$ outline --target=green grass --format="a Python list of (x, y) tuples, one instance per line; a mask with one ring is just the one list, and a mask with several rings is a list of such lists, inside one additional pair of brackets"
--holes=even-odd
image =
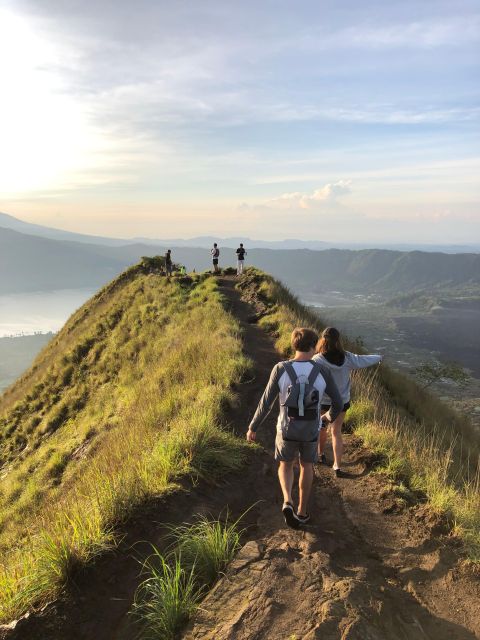
[(0, 482), (0, 619), (7, 622), (58, 594), (76, 570), (116, 544), (124, 522), (150, 498), (167, 493), (178, 486), (181, 477), (204, 478), (211, 482), (243, 464), (248, 446), (223, 428), (224, 410), (236, 401), (231, 388), (251, 367), (243, 355), (240, 330), (235, 319), (225, 311), (214, 277), (167, 279), (138, 266), (124, 273), (77, 311), (39, 357), (31, 369), (0, 399), (0, 455), (6, 470)]
[[(454, 525), (454, 530), (463, 539), (468, 558), (476, 562), (480, 561), (480, 488), (479, 443), (461, 417), (406, 377), (383, 366), (379, 369), (359, 371), (353, 377), (354, 401), (347, 415), (348, 422), (369, 448), (378, 454), (382, 462), (377, 468), (394, 483), (397, 491), (410, 499), (416, 495), (424, 495), (434, 510), (444, 513)], [(325, 327), (321, 319), (303, 306), (286, 288), (269, 276), (255, 269), (248, 269), (238, 284), (239, 289), (266, 307), (267, 311), (259, 323), (275, 337), (277, 348), (284, 357), (291, 357), (290, 334), (294, 326), (308, 326), (320, 331)], [(358, 351), (353, 343), (346, 339), (346, 348)]]
[(243, 531), (238, 531), (238, 522), (231, 523), (218, 521), (209, 521), (206, 517), (202, 517), (194, 524), (177, 527), (172, 530), (172, 536), (183, 566), (189, 571), (195, 571), (196, 579), (203, 585), (210, 586), (233, 558), (240, 545), (240, 541)]
[(181, 558), (176, 556), (168, 561), (155, 549), (151, 557), (144, 566), (144, 571), (149, 574), (142, 584), (137, 592), (133, 610), (136, 617), (141, 621), (142, 629), (140, 637), (144, 640), (174, 640), (181, 629), (195, 611), (202, 596), (202, 591), (197, 585), (194, 570), (185, 570), (181, 562)]
[(152, 555), (143, 563), (143, 571), (147, 576), (137, 590), (132, 613), (139, 621), (142, 628), (141, 639), (148, 640), (160, 638), (167, 640), (173, 640), (195, 610), (206, 593), (234, 556), (239, 547), (242, 531), (238, 531), (238, 522), (231, 523), (202, 517), (192, 524), (172, 527), (170, 537), (173, 541), (170, 547), (170, 552), (164, 555), (154, 546)]

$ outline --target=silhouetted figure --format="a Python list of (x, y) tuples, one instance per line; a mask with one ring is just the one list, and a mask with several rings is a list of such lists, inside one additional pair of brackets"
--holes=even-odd
[(173, 266), (171, 256), (171, 251), (170, 249), (166, 251), (165, 258), (165, 263), (166, 275), (172, 275)]
[(218, 261), (219, 262), (220, 251), (216, 243), (215, 242), (211, 251), (213, 265), (213, 269), (214, 273), (218, 273), (219, 271)]
[(236, 251), (237, 257), (237, 275), (241, 275), (243, 272), (245, 255), (247, 254), (246, 250), (244, 248), (243, 243), (240, 243), (239, 248), (238, 247)]

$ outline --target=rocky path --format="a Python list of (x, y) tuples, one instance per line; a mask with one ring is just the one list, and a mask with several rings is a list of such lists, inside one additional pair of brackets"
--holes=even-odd
[[(380, 477), (369, 472), (371, 456), (352, 435), (347, 440), (349, 478), (335, 479), (329, 467), (318, 466), (311, 511), (313, 522), (299, 531), (287, 529), (281, 513), (281, 498), (272, 454), (276, 415), (270, 415), (259, 435), (265, 452), (251, 456), (249, 467), (238, 474), (231, 474), (220, 487), (202, 483), (153, 504), (148, 513), (139, 513), (132, 521), (125, 541), (116, 554), (107, 555), (84, 575), (80, 576), (66, 597), (19, 624), (16, 629), (0, 637), (15, 640), (134, 640), (137, 632), (128, 614), (139, 578), (138, 556), (145, 555), (151, 542), (162, 548), (166, 523), (187, 521), (199, 513), (217, 516), (227, 508), (236, 517), (256, 502), (245, 518), (246, 544), (223, 578), (218, 582), (185, 632), (183, 639), (254, 640), (269, 639), (294, 640), (318, 638), (345, 640), (468, 640), (480, 637), (480, 592), (478, 574), (459, 560), (459, 551), (443, 526), (423, 505), (404, 509)], [(246, 354), (255, 361), (256, 378), (240, 386), (241, 404), (229, 417), (237, 433), (244, 433), (274, 363), (279, 360), (271, 338), (253, 322), (255, 310), (241, 299), (233, 278), (223, 278), (219, 284), (229, 307), (242, 326)]]
[[(323, 638), (327, 640), (424, 640), (464, 640), (476, 638), (479, 630), (479, 591), (475, 576), (458, 568), (455, 552), (445, 540), (440, 539), (422, 509), (404, 514), (390, 513), (389, 497), (381, 497), (382, 483), (363, 475), (365, 466), (361, 450), (350, 456), (352, 479), (333, 480), (328, 469), (320, 469), (312, 507), (315, 520), (301, 532), (285, 529), (277, 503), (266, 507), (257, 526), (264, 534), (249, 542), (203, 604), (200, 612), (184, 635), (184, 640), (244, 640), (281, 638), (285, 640)], [(355, 451), (355, 441), (349, 444)]]

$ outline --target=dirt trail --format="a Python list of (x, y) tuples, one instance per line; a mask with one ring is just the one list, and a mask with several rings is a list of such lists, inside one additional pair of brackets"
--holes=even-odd
[[(329, 467), (319, 465), (311, 508), (313, 522), (299, 531), (286, 529), (281, 515), (279, 487), (271, 484), (262, 487), (265, 504), (257, 523), (258, 535), (246, 545), (224, 577), (202, 604), (202, 608), (183, 636), (184, 640), (245, 640), (264, 639), (387, 640), (464, 640), (476, 638), (480, 630), (480, 588), (477, 574), (460, 563), (454, 541), (447, 536), (443, 523), (431, 515), (424, 506), (405, 510), (380, 478), (368, 472), (371, 457), (354, 436), (347, 436), (346, 468), (349, 472), (349, 478), (335, 479)], [(276, 415), (272, 414), (260, 433), (267, 451), (272, 453)], [(244, 324), (247, 350), (256, 328)], [(234, 301), (233, 310), (244, 323), (246, 309)], [(227, 290), (227, 295), (235, 300), (234, 292)]]
[[(251, 456), (248, 469), (229, 476), (221, 486), (202, 484), (155, 502), (132, 519), (126, 539), (116, 553), (108, 555), (78, 578), (65, 598), (46, 607), (44, 611), (20, 622), (14, 631), (0, 633), (0, 638), (15, 640), (134, 640), (136, 632), (128, 613), (139, 578), (139, 565), (135, 557), (146, 555), (150, 542), (162, 547), (164, 524), (188, 521), (200, 512), (218, 516), (227, 506), (235, 517), (255, 502), (261, 500), (247, 515), (248, 541), (228, 571), (211, 592), (183, 636), (184, 640), (310, 639), (317, 638), (351, 640), (464, 640), (477, 638), (480, 631), (480, 592), (478, 575), (458, 560), (459, 552), (441, 525), (423, 506), (402, 510), (381, 479), (368, 471), (371, 458), (354, 437), (347, 438), (349, 479), (335, 479), (329, 467), (318, 467), (311, 509), (313, 522), (301, 531), (286, 529), (281, 513), (281, 496), (272, 457), (276, 415), (271, 415), (258, 434), (266, 452)], [(219, 285), (233, 314), (238, 318), (244, 331), (245, 352), (255, 361), (256, 379), (240, 386), (241, 405), (230, 417), (235, 430), (243, 434), (274, 363), (279, 360), (270, 337), (251, 321), (256, 309), (241, 300), (233, 278), (222, 278)]]

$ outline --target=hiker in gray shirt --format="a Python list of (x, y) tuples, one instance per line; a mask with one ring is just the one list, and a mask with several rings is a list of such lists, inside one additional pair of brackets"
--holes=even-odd
[[(297, 328), (292, 332), (291, 344), (296, 353), (293, 360), (278, 363), (272, 370), (269, 381), (248, 429), (247, 441), (255, 441), (257, 430), (269, 413), (278, 396), (280, 404), (275, 445), (275, 458), (279, 463), (278, 473), (284, 501), (282, 509), (286, 524), (294, 529), (310, 520), (307, 507), (314, 475), (313, 465), (318, 459), (317, 443), (320, 429), (320, 404), (323, 394), (327, 392), (332, 401), (330, 412), (323, 418), (332, 422), (342, 410), (343, 404), (341, 396), (329, 370), (320, 363), (312, 361), (318, 339), (316, 332), (306, 328)], [(293, 471), (294, 461), (300, 456), (299, 497), (298, 511), (294, 509), (292, 495), (294, 475)]]

